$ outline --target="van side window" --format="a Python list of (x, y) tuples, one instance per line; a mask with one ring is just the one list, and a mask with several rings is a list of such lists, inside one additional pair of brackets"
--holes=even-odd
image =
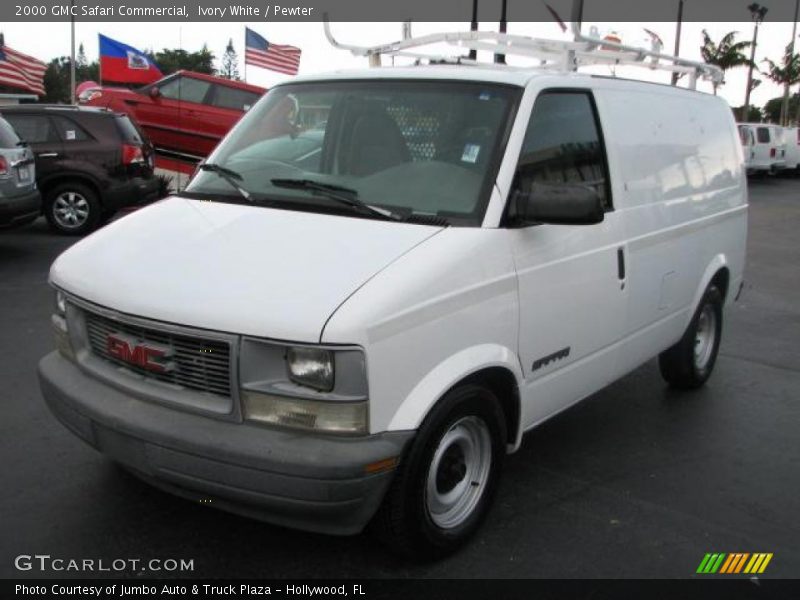
[(598, 123), (591, 96), (588, 92), (545, 92), (536, 99), (523, 143), (515, 177), (515, 189), (528, 193), (534, 183), (556, 184), (561, 183), (575, 184), (580, 183), (593, 187), (601, 197), (603, 204), (607, 210), (611, 208), (606, 162)]
[(759, 143), (770, 143), (770, 136), (769, 129), (765, 127), (759, 127), (757, 130), (757, 139)]

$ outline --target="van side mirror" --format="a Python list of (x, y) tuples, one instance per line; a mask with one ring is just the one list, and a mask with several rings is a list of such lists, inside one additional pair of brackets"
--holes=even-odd
[(149, 97), (154, 100), (160, 98), (161, 94), (160, 90), (158, 87), (154, 86), (149, 89)]
[(566, 183), (552, 184), (536, 182), (532, 184), (528, 192), (516, 190), (512, 193), (509, 211), (509, 220), (518, 225), (526, 225), (544, 223), (550, 224), (583, 225), (595, 224), (604, 221), (604, 209), (601, 197), (593, 188), (587, 185)]

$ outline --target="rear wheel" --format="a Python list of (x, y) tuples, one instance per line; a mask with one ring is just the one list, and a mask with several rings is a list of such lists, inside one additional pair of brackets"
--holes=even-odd
[(403, 459), (390, 489), (372, 524), (373, 531), (390, 547), (411, 558), (428, 559), (441, 557), (457, 549), (476, 531), (488, 510), (495, 492), (505, 452), (505, 423), (498, 399), (490, 390), (478, 385), (468, 384), (454, 389), (443, 398), (423, 423), (410, 450)]
[(688, 328), (679, 342), (659, 356), (659, 366), (663, 377), (671, 386), (680, 389), (694, 389), (703, 385), (710, 376), (716, 361), (722, 332), (722, 310), (723, 300), (721, 291), (712, 283), (707, 289)]
[(63, 234), (72, 235), (82, 235), (94, 229), (101, 220), (101, 206), (96, 193), (89, 187), (79, 183), (68, 182), (57, 185), (48, 192), (44, 204), (44, 213), (49, 225), (53, 230)]

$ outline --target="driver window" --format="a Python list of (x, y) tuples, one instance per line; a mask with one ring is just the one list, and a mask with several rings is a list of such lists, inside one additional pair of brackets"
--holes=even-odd
[(525, 135), (515, 177), (515, 188), (527, 194), (536, 183), (557, 184), (581, 184), (591, 186), (599, 194), (606, 209), (611, 208), (608, 190), (605, 157), (591, 96), (588, 92), (544, 92), (536, 100)]

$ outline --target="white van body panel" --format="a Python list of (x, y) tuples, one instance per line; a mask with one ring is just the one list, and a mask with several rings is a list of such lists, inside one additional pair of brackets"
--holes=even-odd
[(372, 430), (416, 428), (428, 410), (455, 382), (484, 367), (505, 365), (512, 373), (520, 371), (519, 362), (508, 358), (517, 354), (518, 300), (516, 274), (509, 250), (506, 230), (479, 228), (448, 228), (406, 254), (389, 268), (379, 273), (352, 295), (334, 314), (325, 327), (322, 338), (324, 343), (339, 343), (345, 339), (366, 349), (369, 395), (376, 400), (370, 405), (370, 425)]
[(800, 128), (796, 127), (788, 127), (784, 129), (784, 139), (786, 151), (786, 169), (797, 169), (800, 164)]
[(60, 256), (51, 268), (52, 283), (90, 302), (139, 317), (200, 328), (275, 339), (317, 343), (326, 318), (359, 286), (402, 254), (436, 233), (439, 227), (400, 225), (379, 221), (185, 199), (174, 197), (132, 214), (101, 229)]
[(701, 277), (717, 255), (730, 256), (740, 274), (744, 257), (740, 246), (746, 229), (746, 182), (738, 134), (726, 103), (718, 97), (701, 94), (690, 94), (660, 86), (648, 91), (640, 86), (598, 90), (598, 102), (606, 123), (606, 142), (617, 169), (615, 203), (624, 221), (627, 264), (627, 318), (617, 374), (623, 374), (680, 339), (696, 306), (695, 300), (705, 287)]

